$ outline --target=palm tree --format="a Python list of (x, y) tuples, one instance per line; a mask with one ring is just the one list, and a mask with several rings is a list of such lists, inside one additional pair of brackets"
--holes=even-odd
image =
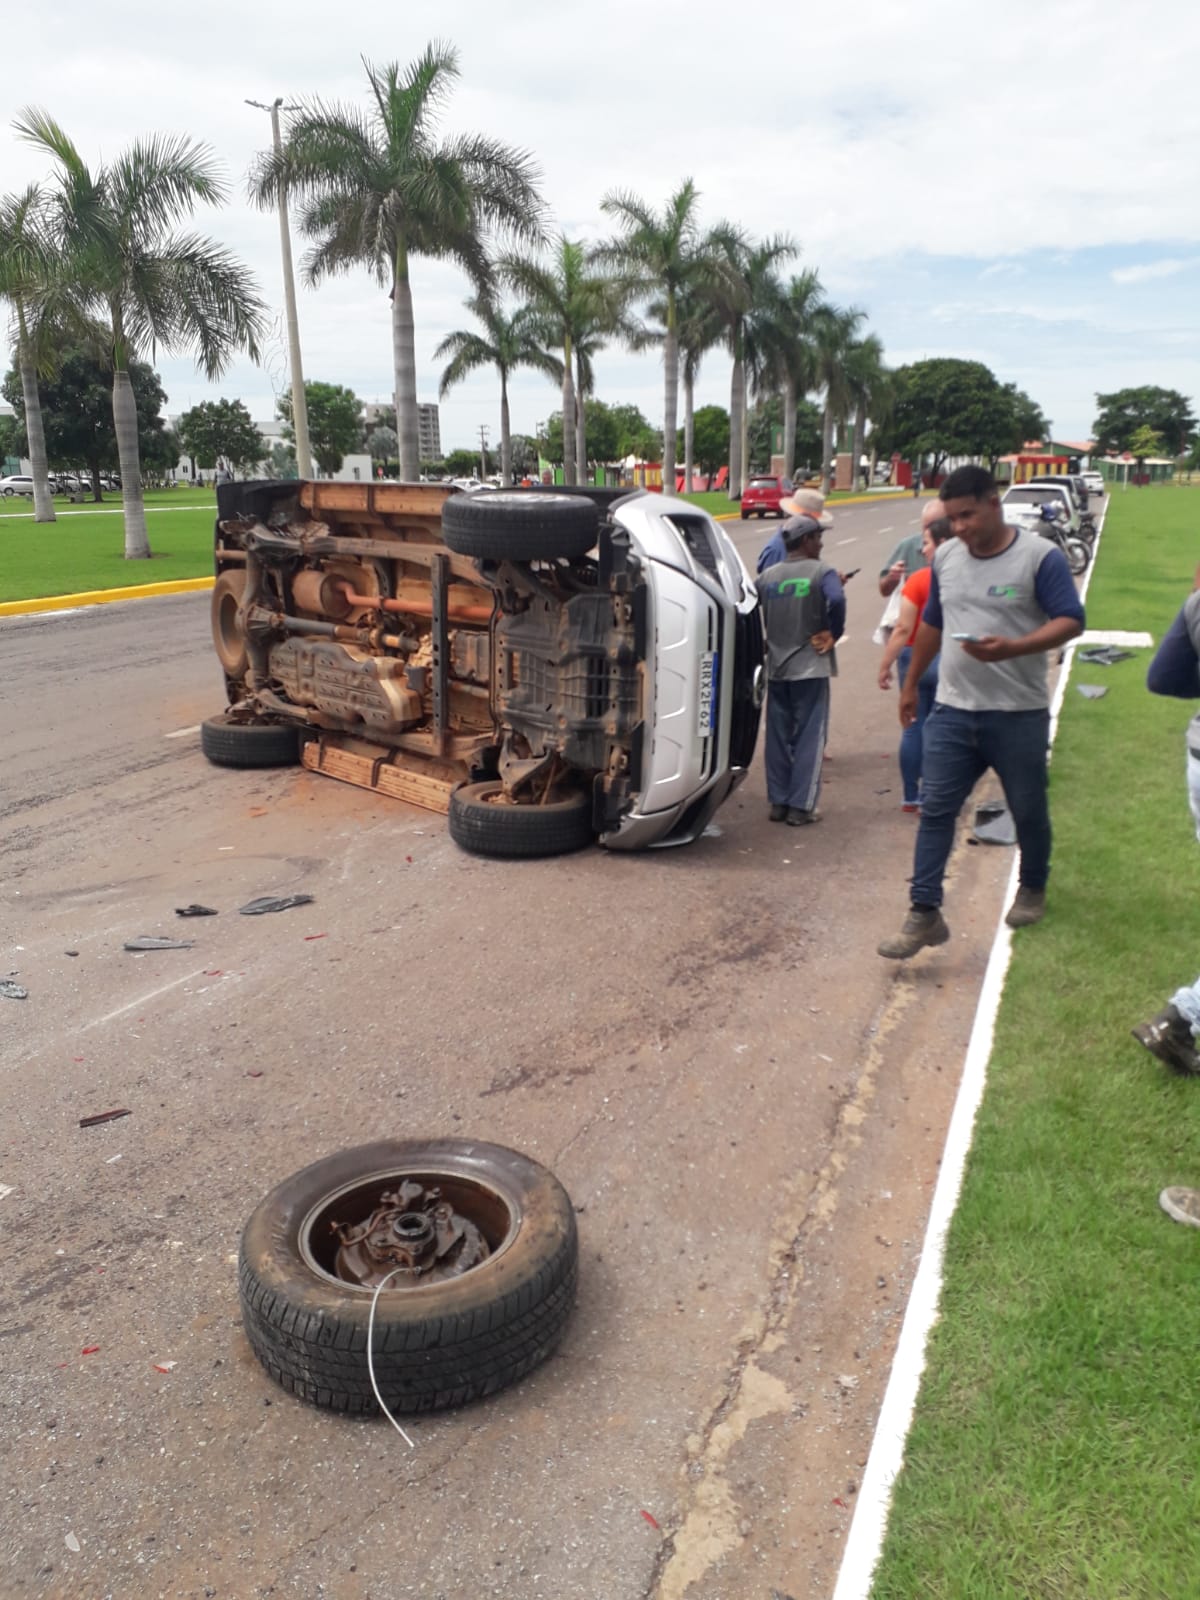
[(45, 371), (49, 354), (45, 333), (49, 322), (44, 297), (56, 276), (52, 247), (46, 233), (43, 200), (35, 185), (0, 200), (0, 297), (7, 299), (12, 309), (15, 353), (21, 380), (26, 434), (34, 488), (34, 521), (43, 523), (57, 520), (48, 481), (48, 465), (38, 383), (39, 369)]
[(846, 415), (852, 398), (846, 364), (849, 351), (866, 314), (858, 308), (843, 309), (830, 305), (823, 307), (815, 319), (816, 373), (818, 384), (824, 391), (822, 492), (828, 494), (831, 480), (830, 465), (833, 453), (835, 423)]
[(577, 373), (585, 389), (590, 388), (591, 360), (602, 334), (614, 326), (617, 320), (612, 281), (591, 271), (593, 253), (582, 243), (562, 236), (555, 243), (549, 265), (516, 255), (502, 256), (496, 271), (527, 300), (536, 336), (561, 348), (564, 481), (569, 484), (577, 483), (577, 466), (587, 466), (581, 406), (577, 408)]
[(806, 269), (793, 277), (783, 291), (778, 306), (778, 323), (769, 333), (764, 376), (784, 398), (784, 476), (792, 477), (795, 466), (797, 399), (816, 386), (817, 365), (815, 329), (820, 309), (824, 302), (819, 276), (814, 269)]
[[(714, 258), (704, 277), (706, 293), (721, 316), (733, 364), (731, 378), (729, 499), (739, 500), (747, 482), (748, 465), (746, 445), (747, 332), (750, 313), (777, 299), (780, 292), (775, 269), (795, 253), (795, 245), (783, 235), (754, 245), (739, 227), (724, 222), (712, 231)], [(751, 328), (751, 360), (758, 360), (761, 352)]]
[(703, 356), (719, 342), (722, 331), (722, 322), (716, 310), (697, 287), (691, 286), (682, 293), (677, 304), (678, 341), (684, 392), (684, 493), (691, 491), (694, 468), (694, 390)]
[(401, 479), (415, 480), (419, 474), (414, 311), (410, 275), (412, 257), (452, 258), (461, 265), (480, 292), (488, 288), (489, 270), (485, 231), (495, 229), (532, 244), (541, 241), (543, 205), (537, 188), (538, 172), (528, 154), (480, 135), (460, 135), (438, 144), (433, 119), (459, 73), (457, 51), (436, 41), (404, 71), (394, 62), (379, 70), (363, 58), (373, 103), (366, 115), (351, 107), (308, 101), (289, 117), (282, 153), (261, 156), (250, 176), (250, 193), (260, 207), (274, 207), (283, 188), (300, 200), (300, 229), (315, 242), (303, 263), (309, 285), (357, 266), (368, 266), (381, 286), (390, 286), (394, 378)]
[(624, 230), (621, 237), (598, 254), (622, 272), (632, 294), (660, 296), (651, 311), (661, 320), (664, 370), (663, 478), (664, 492), (674, 492), (679, 370), (679, 299), (698, 276), (699, 249), (696, 213), (699, 197), (692, 178), (684, 181), (659, 214), (631, 192), (612, 191), (602, 200), (601, 209), (618, 220)]
[(857, 479), (863, 452), (867, 420), (873, 400), (883, 390), (885, 379), (882, 343), (876, 335), (870, 334), (854, 342), (847, 350), (845, 364), (848, 393), (856, 408), (853, 441), (855, 479)]
[(435, 360), (450, 358), (442, 375), (439, 393), (443, 400), (450, 390), (472, 372), (484, 367), (494, 367), (499, 372), (501, 391), (500, 432), (501, 477), (504, 488), (511, 484), (511, 438), (508, 393), (508, 377), (519, 367), (532, 367), (557, 380), (561, 377), (561, 364), (540, 347), (534, 315), (527, 307), (520, 308), (510, 318), (489, 295), (477, 295), (466, 302), (467, 307), (483, 326), (484, 334), (463, 330), (449, 333), (434, 352)]
[(19, 136), (55, 158), (57, 187), (47, 196), (55, 244), (76, 282), (81, 311), (96, 312), (103, 320), (103, 347), (113, 372), (113, 413), (122, 483), (126, 559), (147, 559), (150, 555), (141, 482), (136, 409), (128, 365), (146, 347), (195, 352), (200, 367), (211, 380), (219, 376), (239, 348), (257, 358), (257, 340), (265, 324), (264, 307), (249, 272), (225, 250), (199, 235), (169, 232), (176, 219), (191, 215), (197, 202), (220, 203), (225, 195), (208, 148), (187, 138), (155, 136), (136, 142), (109, 164), (91, 171), (61, 126), (43, 112), (27, 108), (14, 123)]

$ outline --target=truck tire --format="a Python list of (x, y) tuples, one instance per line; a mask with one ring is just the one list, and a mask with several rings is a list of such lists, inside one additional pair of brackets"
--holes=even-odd
[(211, 625), (216, 654), (227, 677), (240, 682), (245, 676), (249, 667), (245, 638), (238, 624), (238, 613), (246, 586), (246, 573), (244, 568), (231, 568), (221, 573), (215, 581), (211, 602)]
[(297, 764), (300, 758), (299, 729), (285, 724), (249, 723), (232, 720), (229, 711), (205, 720), (201, 726), (201, 748), (206, 757), (215, 765), (237, 768), (262, 768)]
[(456, 553), (479, 559), (521, 561), (575, 559), (585, 556), (597, 542), (600, 511), (590, 499), (576, 495), (515, 491), (473, 496), (461, 493), (448, 499), (442, 507), (442, 535), (447, 546)]
[(520, 805), (496, 803), (503, 790), (499, 779), (461, 786), (450, 794), (449, 833), (462, 849), (482, 856), (506, 858), (529, 858), (570, 853), (594, 842), (591, 796), (581, 790), (564, 800), (543, 805)]
[[(379, 1411), (366, 1359), (372, 1302), (376, 1301), (370, 1352), (380, 1393), (389, 1410), (404, 1414), (427, 1412), (480, 1399), (525, 1376), (554, 1350), (562, 1335), (575, 1298), (579, 1245), (573, 1209), (566, 1191), (550, 1171), (515, 1151), (476, 1140), (385, 1140), (322, 1159), (279, 1184), (258, 1206), (243, 1231), (239, 1261), (239, 1290), (245, 1331), (259, 1361), (280, 1386), (310, 1403), (334, 1411), (368, 1416)], [(356, 1224), (370, 1217), (382, 1194), (407, 1178), (436, 1184), (457, 1211), (479, 1225), (492, 1253), (459, 1275), (379, 1290), (340, 1279), (334, 1271), (338, 1242), (330, 1223)]]

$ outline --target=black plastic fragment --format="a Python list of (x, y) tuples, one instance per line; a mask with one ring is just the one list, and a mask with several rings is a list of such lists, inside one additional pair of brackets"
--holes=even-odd
[(240, 914), (255, 915), (280, 911), (313, 903), (314, 896), (306, 894), (296, 894), (283, 897), (260, 897), (239, 908)]
[(22, 1000), (28, 998), (28, 990), (22, 986), (8, 979), (2, 979), (0, 983), (0, 996), (7, 998)]
[(151, 936), (145, 936), (125, 941), (123, 947), (126, 951), (139, 952), (174, 949), (189, 949), (194, 947), (194, 941), (184, 941), (161, 937)]
[(219, 914), (217, 910), (196, 903), (192, 903), (184, 907), (175, 907), (175, 914), (183, 918), (214, 916)]

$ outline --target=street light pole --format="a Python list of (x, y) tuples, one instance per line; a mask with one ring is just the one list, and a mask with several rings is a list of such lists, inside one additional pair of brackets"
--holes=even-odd
[[(301, 479), (312, 479), (313, 472), (302, 365), (289, 226), (286, 184), (281, 182), (279, 197), (279, 219), (284, 290), (291, 376), (293, 425), (298, 473)], [(282, 97), (277, 97), (270, 105), (247, 99), (247, 104), (269, 112), (271, 119), (273, 147), (277, 159), (283, 155), (278, 113), (283, 105)]]

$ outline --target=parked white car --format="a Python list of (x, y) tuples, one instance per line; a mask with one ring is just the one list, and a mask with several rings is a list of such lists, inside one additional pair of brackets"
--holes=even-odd
[(12, 497), (20, 495), (32, 497), (34, 485), (32, 477), (24, 475), (8, 475), (0, 479), (0, 493), (5, 497)]
[(1095, 470), (1089, 470), (1082, 474), (1083, 479), (1088, 488), (1090, 494), (1094, 494), (1103, 498), (1107, 491), (1105, 480), (1100, 472)]
[(1049, 502), (1062, 506), (1066, 514), (1065, 527), (1070, 535), (1078, 535), (1080, 524), (1080, 514), (1072, 491), (1066, 483), (1058, 484), (1044, 481), (1036, 484), (1026, 483), (1010, 487), (1001, 498), (1006, 521), (1016, 525), (1036, 528), (1042, 520), (1041, 507)]

